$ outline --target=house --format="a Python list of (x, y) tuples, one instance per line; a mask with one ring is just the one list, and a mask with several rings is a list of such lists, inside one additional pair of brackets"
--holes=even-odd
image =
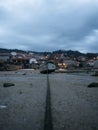
[(90, 67), (94, 67), (94, 62), (96, 62), (92, 59), (87, 61), (87, 66)]
[(97, 69), (98, 69), (98, 61), (97, 59), (94, 63), (94, 68)]
[(84, 56), (80, 56), (76, 59), (79, 61), (83, 62), (87, 61), (87, 58)]
[(62, 69), (71, 68), (69, 69), (77, 67), (77, 62), (69, 59), (70, 60), (63, 60), (63, 62), (59, 62), (58, 65), (59, 68), (64, 68)]
[(0, 53), (0, 61), (3, 62), (9, 62), (11, 57), (10, 53)]
[(39, 64), (37, 60), (35, 59), (37, 58), (32, 58), (29, 60), (30, 68), (34, 69), (38, 69), (39, 68)]

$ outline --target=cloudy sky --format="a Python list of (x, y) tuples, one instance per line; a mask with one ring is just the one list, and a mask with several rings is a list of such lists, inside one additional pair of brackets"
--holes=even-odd
[(69, 50), (69, 49), (74, 50), (78, 50), (82, 52), (98, 52), (98, 0), (46, 0), (0, 0), (0, 48), (14, 48), (26, 50), (43, 51), (51, 51), (60, 49)]

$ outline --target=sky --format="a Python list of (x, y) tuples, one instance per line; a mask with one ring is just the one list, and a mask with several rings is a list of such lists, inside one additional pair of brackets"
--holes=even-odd
[(91, 52), (98, 53), (98, 0), (46, 0), (0, 0), (0, 48), (17, 49), (36, 51), (53, 51), (61, 49), (62, 50), (75, 50), (86, 53)]

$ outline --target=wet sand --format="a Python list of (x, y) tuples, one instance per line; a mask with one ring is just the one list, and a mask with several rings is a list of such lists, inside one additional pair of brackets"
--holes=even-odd
[[(0, 130), (43, 130), (44, 128), (45, 107), (46, 95), (47, 83), (46, 78), (47, 80), (46, 75), (41, 74), (37, 71), (31, 70), (20, 70), (18, 71), (0, 72)], [(53, 130), (98, 130), (98, 88), (88, 88), (87, 85), (92, 82), (98, 82), (98, 77), (93, 77), (89, 75), (91, 74), (83, 74), (85, 73), (79, 74), (71, 74), (61, 73), (63, 74), (57, 73), (52, 73), (54, 74), (49, 74), (49, 78), (51, 91), (51, 103), (53, 123)], [(6, 82), (10, 82), (15, 84), (15, 86), (13, 86), (6, 88), (4, 88), (2, 84)]]
[(90, 76), (91, 75), (85, 74), (57, 74), (59, 75), (53, 74), (55, 75), (51, 75), (50, 77), (51, 85), (50, 83), (51, 89), (52, 108), (53, 118), (53, 122), (54, 130), (98, 130), (98, 88), (88, 88), (87, 85), (92, 82), (97, 82), (98, 80), (98, 78)]
[[(12, 72), (0, 72), (0, 105), (7, 106), (6, 108), (0, 108), (0, 130), (43, 130), (44, 120), (45, 99), (46, 95), (46, 76), (42, 76), (34, 71), (30, 70), (20, 70), (22, 71)], [(16, 84), (15, 85), (7, 88), (4, 88), (3, 85), (4, 82), (8, 82)]]

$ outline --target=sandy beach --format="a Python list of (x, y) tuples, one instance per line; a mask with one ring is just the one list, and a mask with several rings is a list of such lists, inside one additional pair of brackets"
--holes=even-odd
[[(21, 71), (13, 72), (0, 72), (0, 106), (7, 106), (4, 108), (0, 107), (0, 130), (39, 130), (43, 130), (44, 120), (45, 103), (46, 91), (46, 76), (44, 75), (41, 76), (41, 75), (32, 70), (19, 70)], [(8, 82), (16, 84), (15, 85), (7, 88), (4, 88), (3, 85), (4, 82)]]
[(97, 82), (98, 78), (93, 77), (87, 74), (67, 74), (63, 73), (65, 74), (60, 74), (56, 75), (56, 74), (50, 76), (51, 86), (51, 96), (52, 102), (53, 124), (54, 130), (98, 130), (98, 88), (88, 88), (87, 85), (92, 82)]
[[(46, 75), (42, 74), (41, 75), (38, 71), (32, 70), (20, 70), (16, 71), (1, 71), (0, 74), (0, 130), (43, 130), (44, 128), (45, 107), (47, 84), (47, 80)], [(98, 130), (98, 88), (88, 88), (87, 85), (93, 82), (97, 82), (98, 81), (98, 77), (94, 77), (89, 74), (84, 73), (80, 73), (76, 74), (76, 73), (71, 74), (61, 73), (51, 73), (53, 74), (49, 74), (49, 78), (51, 91), (51, 104), (52, 112), (53, 130)], [(14, 83), (15, 85), (16, 86), (7, 87), (3, 87), (3, 83), (7, 83), (5, 82)]]

